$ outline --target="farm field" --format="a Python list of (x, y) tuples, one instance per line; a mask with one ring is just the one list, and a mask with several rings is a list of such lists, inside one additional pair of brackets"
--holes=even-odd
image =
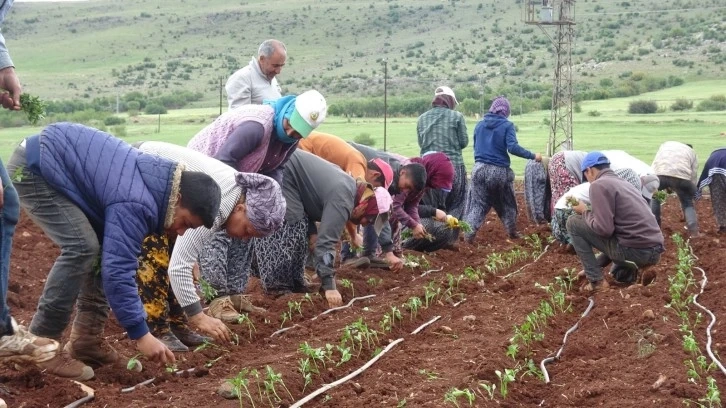
[[(440, 407), (469, 406), (466, 395), (473, 395), (472, 406), (547, 407), (601, 407), (646, 406), (674, 407), (706, 398), (710, 377), (721, 387), (724, 378), (705, 356), (707, 316), (683, 299), (697, 292), (701, 276), (696, 266), (703, 268), (709, 281), (699, 300), (719, 318), (713, 329), (713, 352), (724, 355), (726, 304), (720, 294), (726, 286), (722, 237), (716, 234), (708, 196), (696, 204), (704, 237), (691, 243), (693, 259), (670, 236), (684, 230), (676, 197), (669, 197), (664, 207), (663, 226), (667, 249), (658, 265), (649, 269), (647, 275), (656, 279), (646, 287), (614, 288), (594, 296), (594, 305), (577, 330), (570, 334), (559, 361), (546, 366), (552, 383), (544, 384), (536, 367), (560, 348), (565, 332), (576, 323), (590, 303), (569, 278), (580, 268), (577, 258), (548, 243), (548, 229), (528, 224), (525, 214), (519, 215), (518, 228), (528, 238), (515, 242), (507, 241), (500, 222), (490, 213), (473, 246), (461, 242), (458, 252), (443, 250), (431, 255), (412, 253), (421, 265), (395, 273), (379, 270), (339, 270), (337, 277), (345, 303), (355, 297), (374, 296), (354, 302), (351, 307), (312, 319), (325, 310), (322, 298), (313, 292), (308, 301), (301, 293), (273, 299), (261, 296), (256, 284), (251, 286), (254, 302), (269, 309), (266, 316), (251, 316), (251, 323), (231, 326), (239, 337), (239, 345), (217, 345), (200, 351), (176, 354), (178, 370), (195, 369), (180, 376), (165, 373), (165, 368), (144, 361), (143, 373), (126, 371), (126, 360), (137, 352), (113, 320), (107, 327), (106, 338), (125, 358), (118, 366), (99, 369), (95, 379), (86, 382), (97, 394), (88, 407), (122, 407), (253, 406), (285, 406), (364, 365), (380, 349), (392, 346), (380, 359), (359, 376), (319, 396), (306, 406), (358, 407), (367, 405), (393, 407)], [(27, 218), (22, 219), (16, 234), (8, 298), (16, 319), (28, 323), (57, 250)], [(10, 406), (63, 406), (84, 395), (71, 384), (34, 370), (2, 373), (0, 392)], [(222, 382), (241, 373), (250, 391), (240, 401), (223, 399), (214, 393)], [(127, 393), (119, 391), (153, 377), (156, 381)], [(691, 258), (693, 277), (681, 282), (684, 266)], [(308, 358), (310, 383), (306, 385), (300, 366)], [(410, 332), (439, 315), (439, 319), (415, 335)], [(288, 391), (272, 379), (280, 375)], [(264, 382), (275, 385), (278, 400)], [(257, 381), (247, 369), (255, 369), (260, 373)], [(306, 357), (300, 349), (306, 342), (309, 349)], [(271, 337), (281, 327), (292, 329)]]

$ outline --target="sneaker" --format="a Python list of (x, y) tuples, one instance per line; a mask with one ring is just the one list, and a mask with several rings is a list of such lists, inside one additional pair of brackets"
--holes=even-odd
[(171, 325), (171, 332), (186, 346), (191, 347), (195, 347), (200, 345), (206, 342), (211, 342), (214, 340), (212, 338), (202, 335), (193, 330), (187, 325)]
[(367, 257), (355, 257), (347, 260), (343, 262), (344, 267), (345, 266), (352, 267), (358, 269), (365, 269), (369, 267), (371, 263), (369, 258)]
[(613, 265), (610, 271), (610, 274), (617, 283), (624, 284), (631, 284), (635, 282), (637, 278), (638, 274), (638, 270), (637, 265), (634, 269), (624, 265)]
[(241, 316), (235, 308), (230, 296), (223, 296), (212, 300), (209, 306), (209, 315), (221, 320), (226, 323), (236, 323)]
[(250, 297), (247, 295), (239, 294), (229, 296), (235, 309), (240, 312), (244, 312), (256, 314), (263, 314), (267, 311), (263, 308), (254, 306), (250, 300)]
[(68, 352), (65, 349), (53, 358), (44, 362), (38, 363), (36, 365), (45, 372), (55, 375), (59, 377), (66, 378), (77, 381), (84, 381), (89, 380), (94, 377), (94, 370), (80, 361), (72, 358)]
[(184, 344), (171, 332), (167, 332), (159, 336), (154, 335), (160, 341), (169, 348), (170, 351), (175, 352), (188, 352), (189, 348)]
[[(63, 349), (66, 352), (74, 359), (78, 360), (94, 368), (100, 367), (104, 365), (111, 365), (118, 361), (119, 356), (115, 349), (98, 335), (82, 335), (67, 342)], [(72, 332), (71, 338), (75, 337)]]
[(11, 362), (29, 362), (38, 363), (50, 360), (56, 355), (59, 345), (56, 341), (41, 337), (36, 336), (26, 330), (24, 326), (18, 325), (14, 318), (10, 318), (14, 334), (0, 337), (0, 361)]
[(588, 282), (581, 286), (580, 289), (581, 292), (586, 293), (593, 294), (598, 292), (605, 291), (609, 289), (609, 285), (607, 281), (603, 279), (599, 281), (593, 282)]
[(377, 257), (370, 257), (369, 260), (369, 267), (373, 268), (382, 269), (389, 269), (389, 265), (387, 261), (384, 259)]

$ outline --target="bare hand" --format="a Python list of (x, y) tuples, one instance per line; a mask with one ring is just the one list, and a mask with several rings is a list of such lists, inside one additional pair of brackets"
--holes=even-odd
[(357, 234), (357, 233), (353, 236), (352, 241), (352, 243), (353, 247), (358, 248), (363, 248), (364, 243), (363, 241), (363, 237), (361, 234)]
[(447, 217), (447, 214), (443, 211), (439, 209), (438, 208), (435, 212), (434, 219), (441, 222), (445, 222)]
[(4, 188), (2, 182), (2, 180), (0, 180), (0, 208), (1, 210), (4, 206)]
[(0, 89), (7, 91), (7, 93), (0, 94), (0, 104), (5, 108), (11, 110), (21, 110), (20, 102), (21, 86), (13, 67), (7, 67), (0, 70)]
[(535, 153), (535, 159), (533, 159), (537, 162), (541, 162), (542, 158), (542, 155), (539, 153)]
[(192, 269), (192, 274), (193, 280), (195, 283), (199, 282), (201, 276), (199, 264), (196, 262), (195, 262)]
[(331, 307), (337, 307), (342, 305), (342, 297), (338, 290), (333, 289), (335, 290), (326, 290), (325, 292), (325, 296), (328, 302), (330, 308)]
[(160, 362), (165, 364), (174, 362), (175, 360), (174, 354), (160, 341), (150, 333), (148, 333), (137, 340), (137, 349), (147, 358), (152, 361)]
[(392, 253), (394, 252), (389, 252), (385, 254), (385, 259), (389, 265), (390, 270), (395, 271), (400, 271), (403, 267), (403, 261), (399, 258)]
[(579, 214), (583, 214), (588, 209), (587, 206), (584, 202), (580, 201), (578, 204), (572, 207), (572, 210)]
[(231, 342), (230, 330), (222, 321), (216, 318), (209, 316), (202, 312), (189, 317), (189, 323), (195, 328), (213, 337), (217, 341)]
[(427, 234), (427, 233), (423, 225), (419, 224), (412, 230), (414, 239), (425, 239)]

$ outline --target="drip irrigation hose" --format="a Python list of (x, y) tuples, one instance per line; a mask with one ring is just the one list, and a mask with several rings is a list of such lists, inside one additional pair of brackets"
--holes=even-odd
[(707, 339), (706, 349), (707, 353), (711, 359), (719, 368), (726, 376), (726, 369), (721, 362), (717, 359), (712, 351), (711, 344), (712, 346), (712, 339), (711, 330), (716, 322), (716, 318), (714, 314), (708, 309), (702, 305), (697, 301), (699, 295), (703, 294), (706, 285), (708, 281), (705, 271), (699, 267), (693, 267), (702, 273), (703, 278), (701, 284), (700, 292), (694, 296), (693, 303), (705, 312), (710, 316), (710, 322), (706, 329), (706, 333)]
[[(418, 276), (420, 277), (418, 278), (423, 277), (433, 272), (438, 272), (443, 270), (443, 266), (437, 269), (431, 269), (424, 272), (420, 275)], [(415, 277), (414, 279), (416, 279)]]
[(433, 318), (427, 322), (423, 324), (413, 331), (411, 334), (414, 335), (418, 333), (424, 329), (426, 327), (432, 324), (441, 318), (441, 316), (440, 315)]
[(388, 345), (378, 354), (358, 369), (352, 372), (346, 376), (332, 383), (325, 385), (298, 401), (289, 406), (291, 408), (298, 408), (322, 394), (339, 385), (340, 385), (357, 376), (367, 369), (385, 354), (398, 344), (404, 340), (403, 338), (399, 338)]
[(579, 328), (580, 323), (584, 317), (586, 317), (594, 306), (594, 300), (593, 296), (588, 298), (589, 304), (586, 309), (575, 324), (566, 332), (564, 336), (562, 345), (554, 356), (543, 359), (540, 364), (540, 368), (543, 374), (546, 384), (550, 383), (550, 378), (547, 370), (546, 369), (545, 365), (560, 359), (561, 355), (566, 343), (569, 334), (573, 332)]
[(532, 262), (527, 264), (523, 266), (517, 270), (509, 274), (504, 276), (503, 279), (508, 279), (513, 276), (514, 276), (519, 273), (524, 269), (527, 267), (532, 265), (538, 261), (547, 251), (550, 245), (548, 243), (543, 250)]
[(128, 393), (134, 391), (137, 387), (141, 387), (152, 383), (157, 379), (154, 377), (151, 378), (146, 380), (133, 386), (126, 388), (121, 389), (121, 393)]
[[(365, 296), (352, 298), (347, 304), (339, 307), (329, 309), (310, 319), (310, 321), (315, 320), (319, 317), (335, 311), (343, 309), (348, 308), (356, 301), (371, 298), (377, 296), (374, 294)], [(275, 331), (269, 337), (273, 337), (283, 333), (294, 328), (299, 327), (296, 323), (295, 325)]]
[(86, 396), (79, 399), (65, 406), (64, 408), (77, 408), (86, 403), (92, 401), (95, 397), (95, 390), (91, 388), (84, 384), (77, 381), (72, 381), (76, 384), (81, 388), (81, 390), (85, 392)]

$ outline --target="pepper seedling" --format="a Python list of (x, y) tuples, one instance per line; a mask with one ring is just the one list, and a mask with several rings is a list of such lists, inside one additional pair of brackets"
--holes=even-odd
[(47, 104), (40, 99), (39, 97), (23, 93), (20, 95), (20, 99), (21, 111), (25, 112), (28, 120), (31, 125), (36, 125), (38, 121), (44, 118), (46, 108)]

